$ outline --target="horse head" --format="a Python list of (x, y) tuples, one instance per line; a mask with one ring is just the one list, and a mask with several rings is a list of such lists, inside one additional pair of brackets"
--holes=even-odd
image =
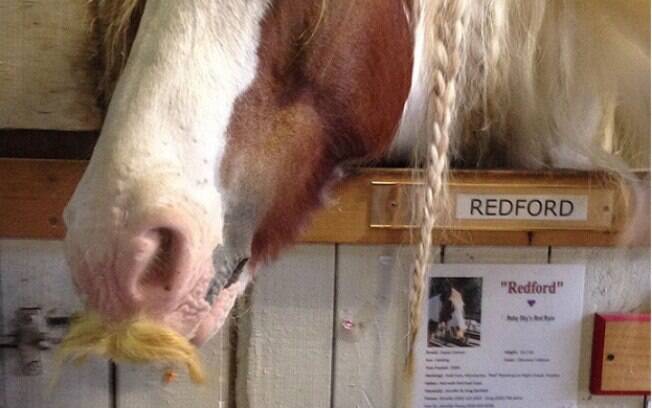
[[(174, 330), (200, 345), (220, 328), (237, 295), (241, 294), (258, 267), (292, 241), (312, 210), (320, 205), (323, 190), (346, 162), (377, 159), (385, 152), (392, 139), (410, 88), (412, 53), (410, 29), (402, 0), (354, 6), (352, 2), (296, 2), (289, 0), (213, 0), (191, 1), (136, 0), (98, 1), (95, 5), (108, 28), (100, 39), (108, 50), (105, 64), (120, 64), (122, 55), (129, 54), (112, 94), (92, 160), (65, 211), (67, 255), (77, 289), (84, 295), (87, 306), (108, 321), (121, 321), (141, 314)], [(111, 79), (103, 82), (106, 93), (112, 91)], [(107, 72), (114, 74), (117, 67), (108, 65)], [(132, 45), (128, 33), (135, 33)]]

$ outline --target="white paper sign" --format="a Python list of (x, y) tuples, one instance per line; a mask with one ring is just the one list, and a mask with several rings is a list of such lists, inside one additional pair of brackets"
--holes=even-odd
[(431, 271), (422, 329), (416, 352), (417, 365), (414, 401), (417, 408), (569, 408), (577, 406), (577, 388), (585, 266), (581, 265), (433, 265)]
[(540, 220), (575, 221), (587, 221), (588, 196), (584, 195), (534, 195), (512, 194), (471, 194), (461, 193), (456, 196), (456, 219), (467, 219)]

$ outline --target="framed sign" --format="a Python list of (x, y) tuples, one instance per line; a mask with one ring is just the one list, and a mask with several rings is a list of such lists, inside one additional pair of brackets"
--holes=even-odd
[(584, 280), (585, 268), (581, 265), (465, 265), (445, 264), (432, 266), (429, 276), (429, 292), (425, 301), (421, 334), (416, 351), (415, 395), (413, 399), (415, 408), (576, 408)]

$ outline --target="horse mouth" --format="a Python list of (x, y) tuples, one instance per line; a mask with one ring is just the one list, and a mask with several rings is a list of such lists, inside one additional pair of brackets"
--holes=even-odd
[(242, 258), (238, 263), (236, 267), (229, 278), (225, 287), (226, 288), (228, 289), (232, 284), (236, 282), (249, 259), (250, 258)]
[(237, 299), (245, 290), (250, 280), (250, 273), (242, 273), (248, 261), (248, 258), (241, 260), (233, 270), (223, 286), (218, 283), (214, 286), (215, 276), (211, 282), (211, 285), (206, 296), (205, 300), (210, 306), (208, 313), (202, 318), (191, 340), (191, 342), (197, 346), (201, 346), (218, 332), (224, 325)]
[(249, 259), (247, 256), (239, 259), (232, 269), (227, 267), (225, 273), (219, 269), (215, 270), (215, 274), (210, 283), (205, 298), (205, 299), (211, 306), (215, 301), (216, 296), (223, 290), (228, 290), (239, 279), (242, 272)]

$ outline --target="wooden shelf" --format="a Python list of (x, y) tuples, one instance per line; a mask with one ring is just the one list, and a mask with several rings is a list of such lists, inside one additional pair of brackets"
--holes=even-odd
[[(616, 246), (619, 231), (623, 229), (628, 213), (626, 205), (627, 191), (622, 189), (614, 179), (603, 173), (561, 172), (540, 173), (505, 171), (453, 171), (449, 181), (450, 194), (454, 209), (461, 194), (486, 196), (488, 194), (506, 197), (569, 196), (587, 198), (586, 219), (568, 221), (520, 219), (516, 220), (492, 219), (457, 219), (458, 214), (451, 214), (447, 222), (433, 233), (437, 244), (533, 246)], [(315, 214), (311, 225), (299, 241), (307, 243), (394, 244), (415, 242), (418, 238), (417, 229), (406, 227), (410, 222), (411, 194), (418, 194), (419, 186), (414, 182), (410, 169), (357, 169), (353, 175), (335, 187), (328, 207)], [(19, 159), (0, 159), (0, 238), (43, 239), (61, 239), (65, 233), (61, 214), (86, 166), (86, 161)]]

